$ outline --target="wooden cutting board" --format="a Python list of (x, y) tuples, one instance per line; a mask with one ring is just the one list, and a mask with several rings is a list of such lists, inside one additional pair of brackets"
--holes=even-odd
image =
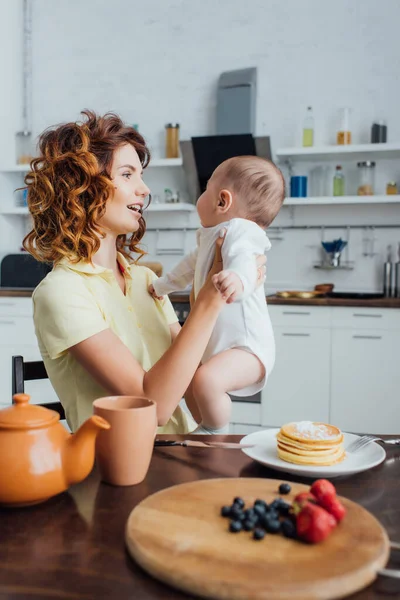
[[(201, 597), (231, 600), (267, 599), (272, 600), (315, 600), (342, 598), (370, 584), (376, 577), (377, 571), (386, 564), (389, 553), (389, 542), (386, 532), (375, 518), (361, 506), (342, 498), (348, 511), (344, 520), (323, 543), (310, 545), (278, 535), (267, 534), (262, 541), (253, 540), (251, 532), (229, 533), (229, 520), (220, 516), (221, 506), (231, 504), (235, 496), (242, 496), (247, 506), (259, 498), (270, 502), (278, 496), (278, 487), (282, 480), (247, 478), (227, 478), (198, 481), (170, 487), (146, 498), (132, 512), (126, 525), (126, 541), (129, 552), (139, 565), (154, 577), (172, 586)], [(292, 492), (284, 497), (289, 503), (298, 492), (308, 490), (310, 486), (291, 484)]]

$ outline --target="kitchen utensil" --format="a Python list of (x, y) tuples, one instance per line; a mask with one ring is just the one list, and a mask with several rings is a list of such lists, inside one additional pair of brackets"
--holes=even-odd
[[(340, 498), (348, 511), (345, 518), (322, 544), (313, 545), (286, 538), (282, 535), (267, 534), (263, 541), (255, 541), (248, 532), (233, 534), (228, 531), (229, 521), (220, 515), (221, 507), (232, 503), (234, 497), (239, 496), (250, 506), (258, 497), (268, 503), (279, 497), (278, 490), (281, 480), (262, 478), (225, 478), (196, 481), (167, 488), (144, 499), (130, 514), (126, 528), (125, 539), (130, 554), (142, 568), (156, 578), (189, 594), (209, 598), (236, 600), (258, 599), (281, 600), (297, 599), (322, 600), (346, 597), (372, 583), (386, 563), (389, 555), (389, 542), (387, 534), (377, 519), (361, 506), (344, 498)], [(290, 504), (296, 494), (310, 490), (308, 486), (291, 482), (292, 491), (285, 498)]]
[(400, 298), (400, 241), (398, 244), (398, 259), (394, 266), (394, 288), (392, 291), (392, 295), (396, 298)]
[(97, 399), (93, 403), (94, 413), (103, 417), (111, 424), (111, 430), (103, 433), (107, 435), (99, 435), (96, 445), (96, 461), (99, 467), (102, 480), (113, 485), (125, 486), (140, 483), (145, 478), (150, 464), (157, 427), (157, 419), (156, 404), (151, 400), (143, 397), (129, 396), (111, 396)]
[(322, 296), (325, 292), (313, 290), (315, 291), (280, 291), (276, 292), (276, 296), (278, 297), (285, 298), (294, 298), (309, 299), (316, 298)]
[(26, 394), (17, 394), (13, 396), (14, 404), (0, 411), (0, 504), (8, 506), (24, 506), (38, 503), (64, 491), (71, 485), (84, 479), (91, 471), (94, 463), (95, 449), (95, 439), (100, 430), (107, 430), (110, 426), (108, 422), (97, 416), (90, 417), (75, 434), (69, 434), (59, 421), (59, 413), (42, 407), (29, 404), (30, 397)]
[(382, 438), (370, 435), (365, 435), (360, 437), (353, 442), (346, 448), (346, 452), (350, 452), (354, 453), (357, 452), (366, 446), (373, 442), (379, 441), (385, 444), (392, 445), (400, 445), (400, 438), (388, 439), (382, 439)]
[[(370, 469), (383, 462), (386, 457), (386, 452), (380, 445), (376, 444), (369, 445), (359, 453), (353, 454), (347, 454), (344, 460), (330, 466), (317, 466), (293, 464), (280, 459), (277, 454), (277, 444), (276, 435), (280, 429), (272, 428), (251, 433), (242, 438), (241, 443), (246, 444), (254, 444), (254, 448), (243, 449), (244, 453), (255, 461), (279, 471), (293, 474), (297, 476), (316, 478), (322, 477), (331, 479), (340, 476), (347, 476)], [(354, 434), (343, 433), (345, 448), (360, 437)]]
[(383, 267), (383, 293), (385, 297), (390, 297), (392, 294), (392, 272), (393, 268), (392, 261), (392, 249), (391, 245), (387, 245), (387, 255), (386, 260)]
[(331, 242), (321, 242), (324, 249), (329, 256), (329, 264), (333, 267), (338, 267), (340, 264), (341, 254), (344, 249), (347, 245), (347, 241), (345, 241), (340, 238)]
[(168, 446), (166, 447), (176, 446), (210, 448), (235, 449), (240, 449), (244, 448), (253, 447), (253, 445), (242, 444), (238, 443), (218, 442), (217, 441), (213, 442), (207, 442), (191, 440), (176, 441), (174, 440), (155, 440), (154, 445), (155, 447), (159, 447)]
[(325, 294), (332, 292), (334, 288), (334, 284), (317, 284), (314, 289), (317, 291), (320, 291), (324, 293)]

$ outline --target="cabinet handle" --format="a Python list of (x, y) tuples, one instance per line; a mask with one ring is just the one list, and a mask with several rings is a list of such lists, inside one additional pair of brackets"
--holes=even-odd
[(9, 302), (0, 302), (0, 307), (5, 306), (10, 307), (14, 307), (15, 305), (15, 303)]
[(382, 339), (382, 336), (366, 335), (352, 335), (353, 339), (365, 339), (378, 340)]
[(382, 318), (382, 314), (367, 314), (357, 313), (353, 313), (354, 318), (355, 317), (366, 318)]
[(294, 311), (283, 311), (282, 314), (287, 315), (301, 315), (308, 316), (312, 313), (308, 312)]
[(13, 321), (0, 320), (0, 325), (15, 325), (15, 322)]
[(311, 334), (307, 333), (283, 333), (283, 336), (290, 337), (310, 337)]

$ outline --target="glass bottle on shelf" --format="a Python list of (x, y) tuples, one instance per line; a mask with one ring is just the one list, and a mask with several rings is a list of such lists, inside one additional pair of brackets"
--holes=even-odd
[(172, 125), (174, 124), (170, 123), (166, 125), (166, 158), (179, 158), (179, 124)]
[(374, 195), (374, 184), (375, 166), (375, 162), (369, 161), (365, 161), (363, 162), (358, 162), (357, 165), (359, 172), (359, 185), (357, 194), (360, 196), (370, 196)]
[(339, 114), (339, 125), (337, 133), (337, 145), (347, 145), (351, 144), (352, 140), (350, 125), (350, 119), (351, 109), (347, 107), (340, 109)]
[(16, 133), (16, 160), (17, 164), (29, 164), (33, 158), (32, 151), (32, 136), (30, 131), (24, 130)]
[(309, 147), (313, 146), (314, 142), (314, 120), (312, 108), (311, 106), (307, 107), (307, 111), (303, 126), (303, 147)]
[(386, 190), (386, 194), (389, 195), (397, 195), (398, 193), (398, 189), (397, 184), (395, 181), (391, 181), (387, 183)]
[(344, 188), (345, 181), (343, 171), (341, 166), (337, 165), (336, 167), (335, 174), (333, 178), (333, 196), (337, 197), (339, 196), (343, 196), (345, 195)]

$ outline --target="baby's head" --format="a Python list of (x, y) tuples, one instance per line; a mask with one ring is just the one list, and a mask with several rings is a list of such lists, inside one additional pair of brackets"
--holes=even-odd
[(264, 229), (270, 225), (280, 210), (285, 196), (285, 183), (281, 172), (271, 161), (255, 156), (239, 156), (228, 159), (219, 165), (212, 175), (204, 192), (197, 202), (197, 208), (201, 223), (205, 227), (211, 227), (234, 218), (243, 218), (253, 221)]

